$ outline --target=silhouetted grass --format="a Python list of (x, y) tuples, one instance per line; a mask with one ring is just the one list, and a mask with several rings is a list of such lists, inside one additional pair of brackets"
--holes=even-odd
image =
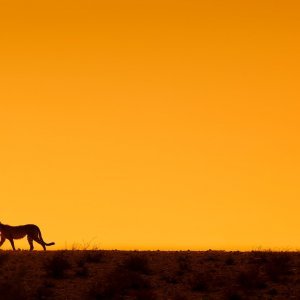
[(127, 269), (131, 271), (138, 272), (144, 274), (150, 274), (151, 270), (150, 271), (149, 259), (143, 254), (135, 254), (131, 255), (123, 261), (122, 266), (125, 269)]
[(103, 255), (102, 251), (88, 250), (82, 252), (78, 251), (77, 250), (78, 256), (76, 260), (75, 276), (84, 278), (88, 277), (89, 273), (89, 268), (86, 264), (92, 263), (94, 264), (103, 262)]
[(62, 251), (55, 253), (54, 255), (47, 259), (44, 265), (44, 267), (48, 276), (53, 278), (58, 279), (62, 278), (66, 276), (66, 271), (70, 269), (71, 265), (68, 258), (64, 252)]
[(104, 257), (103, 252), (99, 250), (87, 250), (89, 251), (84, 251), (83, 256), (82, 254), (82, 259), (86, 261), (88, 263), (99, 263), (103, 261)]
[[(119, 266), (109, 274), (105, 279), (105, 284), (101, 284), (98, 282), (94, 283), (90, 288), (87, 295), (87, 299), (96, 300), (100, 300), (104, 299), (108, 300), (115, 299), (125, 299), (126, 296), (135, 295), (135, 299), (145, 299), (153, 300), (153, 294), (150, 290), (151, 286), (150, 281), (143, 275), (135, 271), (129, 270), (121, 266)], [(149, 298), (141, 298), (141, 295), (147, 296)]]
[(267, 260), (266, 259), (265, 268), (266, 273), (271, 280), (271, 281), (276, 282), (283, 282), (287, 280), (288, 280), (288, 275), (292, 274), (291, 273), (291, 258), (289, 254), (282, 252), (283, 253), (278, 252), (280, 253), (270, 253)]
[(242, 288), (246, 290), (252, 290), (262, 289), (266, 288), (266, 280), (263, 278), (261, 273), (258, 267), (254, 266), (246, 266), (244, 270), (240, 271), (240, 272), (237, 277), (237, 282), (241, 288)]

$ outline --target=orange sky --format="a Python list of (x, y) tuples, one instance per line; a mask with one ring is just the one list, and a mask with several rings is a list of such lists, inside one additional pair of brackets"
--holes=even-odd
[[(299, 1), (271, 1), (129, 0), (99, 1), (93, 0), (63, 1), (0, 1), (0, 167), (1, 222), (13, 225), (32, 223), (40, 225), (46, 241), (55, 241), (58, 248), (90, 242), (106, 249), (255, 249), (259, 248), (299, 249), (300, 169), (300, 92), (299, 88), (300, 50)], [(27, 247), (26, 242), (16, 241), (17, 246)], [(11, 246), (6, 242), (3, 248)]]

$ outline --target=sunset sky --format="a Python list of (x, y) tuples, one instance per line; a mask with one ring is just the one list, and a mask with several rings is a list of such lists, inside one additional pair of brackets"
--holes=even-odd
[[(251, 250), (259, 248), (286, 249), (300, 249), (300, 205), (300, 1), (254, 0), (250, 1), (154, 0), (103, 0), (18, 1), (0, 0), (0, 222), (12, 225), (34, 223), (40, 225), (45, 241), (56, 241), (55, 249), (90, 243), (104, 249), (180, 249), (184, 250), (231, 249)], [(25, 241), (16, 241), (16, 247), (28, 248)], [(10, 248), (8, 240), (1, 248)]]

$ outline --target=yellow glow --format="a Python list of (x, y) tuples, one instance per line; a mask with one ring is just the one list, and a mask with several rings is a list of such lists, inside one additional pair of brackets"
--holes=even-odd
[(227, 249), (280, 248), (299, 248), (300, 170), (300, 111), (299, 72), (300, 68), (299, 1), (205, 1), (193, 0), (171, 1), (167, 0), (63, 1), (4, 1), (0, 2), (1, 45), (0, 50), (0, 176), (1, 222), (13, 225), (32, 223), (40, 225), (46, 241), (56, 241), (58, 247), (92, 241), (103, 248), (134, 249), (196, 249), (219, 248)]

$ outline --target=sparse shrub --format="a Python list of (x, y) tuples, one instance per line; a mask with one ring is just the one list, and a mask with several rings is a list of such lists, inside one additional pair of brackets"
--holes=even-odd
[(180, 280), (179, 276), (178, 275), (178, 274), (162, 273), (160, 277), (162, 277), (160, 278), (166, 282), (166, 283), (171, 284), (178, 284)]
[(177, 274), (180, 275), (182, 275), (188, 272), (192, 269), (192, 265), (191, 261), (190, 256), (186, 255), (180, 255), (177, 260), (178, 266), (178, 270)]
[(117, 297), (117, 295), (115, 295), (114, 291), (109, 289), (103, 285), (102, 285), (97, 282), (98, 283), (93, 283), (92, 285), (89, 289), (85, 298), (87, 300), (113, 300), (122, 299), (120, 295), (120, 297)]
[(81, 265), (83, 266), (78, 267), (75, 273), (76, 276), (79, 277), (84, 278), (88, 277), (89, 273), (89, 270), (86, 265)]
[(150, 269), (149, 262), (148, 258), (144, 255), (134, 254), (125, 259), (122, 264), (123, 268), (127, 269), (131, 271), (138, 272), (142, 274), (150, 274)]
[(0, 267), (4, 265), (8, 260), (9, 258), (9, 254), (6, 252), (1, 251), (0, 254)]
[(208, 275), (208, 274), (200, 273), (201, 272), (194, 274), (190, 280), (190, 285), (192, 290), (198, 292), (205, 292), (209, 290), (211, 281), (211, 276)]
[(122, 270), (124, 269), (117, 268), (109, 277), (108, 279), (112, 288), (119, 288), (124, 290), (128, 289), (139, 290), (149, 289), (150, 287), (150, 282), (142, 275), (136, 272), (128, 270), (126, 271)]
[(217, 272), (211, 279), (210, 281), (211, 285), (215, 288), (223, 288), (232, 282), (230, 276), (227, 275), (227, 276), (222, 272)]
[(83, 257), (87, 263), (99, 263), (103, 261), (103, 256), (104, 258), (103, 252), (102, 252), (99, 250), (86, 250)]
[(37, 288), (35, 296), (35, 299), (38, 300), (53, 299), (53, 288), (54, 286), (52, 282), (46, 280)]
[(5, 280), (1, 280), (0, 285), (0, 299), (7, 300), (25, 300), (29, 299), (23, 284), (22, 280), (17, 276), (16, 278), (14, 277), (6, 278)]
[(57, 252), (51, 257), (46, 261), (44, 266), (46, 271), (47, 275), (53, 278), (58, 279), (65, 277), (66, 273), (67, 270), (71, 268), (71, 265), (69, 261), (63, 252)]
[(229, 289), (226, 293), (225, 291), (225, 295), (224, 300), (242, 300), (244, 299), (240, 293), (236, 291), (230, 289), (230, 291)]
[(86, 261), (85, 257), (80, 256), (77, 260), (76, 263), (78, 268), (84, 267), (86, 265)]
[(267, 262), (268, 261), (268, 257), (273, 254), (272, 253), (271, 251), (252, 251), (248, 260), (249, 263), (254, 264), (262, 264)]
[(237, 282), (242, 288), (246, 290), (250, 290), (261, 289), (266, 288), (266, 283), (263, 279), (257, 267), (249, 267), (240, 272), (237, 278)]
[(287, 279), (287, 275), (291, 274), (290, 266), (291, 260), (290, 254), (282, 252), (284, 253), (271, 253), (269, 257), (269, 259), (265, 265), (265, 269), (266, 273), (270, 279), (274, 282), (283, 282)]
[[(98, 284), (100, 283), (93, 284), (88, 292), (87, 299), (96, 300), (103, 300), (101, 299), (109, 300), (124, 299), (124, 297), (133, 294), (137, 295), (148, 294), (145, 292), (150, 290), (151, 286), (149, 280), (142, 275), (136, 272), (118, 267), (105, 278), (104, 285)], [(137, 299), (142, 299), (141, 297)]]
[(270, 296), (274, 296), (278, 295), (278, 291), (274, 288), (273, 288), (269, 290), (268, 293)]
[(225, 261), (225, 265), (226, 265), (230, 266), (235, 264), (235, 261), (233, 257), (232, 256), (228, 256)]
[(156, 294), (151, 290), (147, 290), (143, 289), (144, 290), (138, 290), (131, 292), (129, 296), (136, 300), (156, 300), (157, 298)]
[(220, 261), (222, 253), (222, 251), (217, 251), (209, 250), (205, 252), (204, 257), (203, 257), (205, 261), (210, 262), (216, 262)]
[(173, 293), (170, 298), (167, 299), (178, 300), (188, 300), (188, 296), (179, 294), (175, 292), (174, 291), (174, 295)]
[(88, 269), (86, 265), (86, 263), (99, 263), (103, 261), (103, 253), (99, 251), (95, 251), (89, 250), (87, 251), (82, 251), (77, 258), (76, 263), (77, 267), (76, 275), (80, 277), (87, 277), (88, 273)]

